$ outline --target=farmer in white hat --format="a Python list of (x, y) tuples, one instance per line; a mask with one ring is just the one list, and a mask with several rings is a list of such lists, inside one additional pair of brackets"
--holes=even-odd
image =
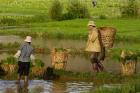
[(17, 83), (20, 83), (21, 76), (24, 75), (25, 77), (24, 82), (25, 80), (25, 84), (28, 84), (28, 78), (30, 66), (30, 61), (35, 59), (33, 55), (33, 47), (31, 46), (32, 38), (31, 36), (26, 36), (26, 39), (24, 41), (26, 42), (22, 45), (21, 46), (18, 51), (15, 55), (16, 58), (18, 58), (18, 79)]
[(100, 34), (97, 29), (95, 24), (94, 21), (89, 21), (88, 26), (89, 33), (88, 38), (86, 49), (86, 51), (90, 52), (91, 53), (91, 57), (90, 60), (92, 64), (93, 70), (97, 71), (95, 72), (103, 71), (104, 68), (101, 62), (102, 61), (104, 60), (105, 56), (105, 49), (102, 45), (100, 41), (101, 37), (100, 39)]

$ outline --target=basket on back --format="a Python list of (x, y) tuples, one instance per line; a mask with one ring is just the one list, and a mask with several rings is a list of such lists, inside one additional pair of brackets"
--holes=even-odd
[(100, 32), (101, 41), (104, 47), (108, 48), (112, 48), (114, 43), (116, 33), (116, 29), (112, 27), (100, 27), (99, 29), (98, 27), (99, 34)]

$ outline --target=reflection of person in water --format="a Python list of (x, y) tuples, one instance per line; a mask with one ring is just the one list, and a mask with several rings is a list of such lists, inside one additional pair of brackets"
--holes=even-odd
[(21, 86), (20, 84), (17, 84), (17, 93), (28, 93), (28, 85)]

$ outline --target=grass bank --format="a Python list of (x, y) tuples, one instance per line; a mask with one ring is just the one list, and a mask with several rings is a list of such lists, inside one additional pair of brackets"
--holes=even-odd
[[(6, 35), (11, 34), (22, 36), (30, 35), (34, 37), (52, 38), (61, 39), (84, 39), (86, 40), (88, 32), (87, 29), (87, 24), (89, 20), (90, 19), (76, 19), (76, 20), (58, 21), (50, 22), (38, 23), (33, 23), (25, 29), (23, 28), (3, 29), (0, 30), (0, 34), (2, 35)], [(140, 25), (140, 20), (138, 19), (105, 19), (107, 20), (100, 19), (96, 19), (93, 21), (95, 21), (98, 27), (105, 26), (111, 26), (117, 29), (117, 33), (116, 38), (117, 41), (138, 41), (139, 43), (140, 36), (139, 38), (140, 32), (140, 28), (139, 23)]]

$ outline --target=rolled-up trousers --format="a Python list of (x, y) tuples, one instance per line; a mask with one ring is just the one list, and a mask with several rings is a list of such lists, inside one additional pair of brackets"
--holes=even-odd
[(104, 68), (102, 64), (101, 65), (101, 61), (104, 61), (105, 57), (105, 50), (104, 46), (101, 50), (101, 52), (92, 52), (91, 55), (90, 59), (91, 63), (95, 66), (94, 67), (93, 69), (97, 71), (101, 70), (101, 72)]

